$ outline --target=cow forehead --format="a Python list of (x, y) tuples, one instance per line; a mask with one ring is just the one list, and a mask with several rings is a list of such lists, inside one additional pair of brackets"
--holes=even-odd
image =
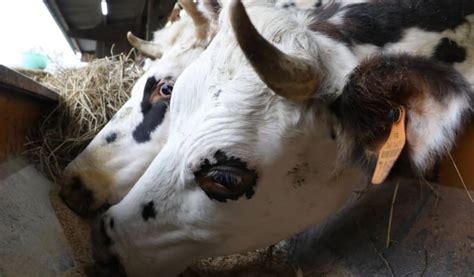
[(226, 120), (228, 124), (241, 120), (249, 106), (256, 104), (253, 95), (249, 95), (249, 91), (256, 95), (265, 90), (265, 86), (258, 79), (255, 73), (251, 71), (242, 54), (237, 52), (235, 41), (231, 38), (222, 38), (216, 37), (217, 47), (211, 45), (207, 51), (194, 63), (186, 69), (178, 79), (175, 85), (171, 106), (172, 129), (178, 130), (182, 133), (211, 132), (218, 132), (217, 125), (221, 120)]
[[(257, 156), (266, 156), (268, 148), (260, 144), (264, 141), (272, 145), (278, 145), (282, 135), (288, 125), (294, 125), (301, 113), (297, 111), (298, 105), (289, 102), (271, 92), (260, 79), (249, 64), (238, 46), (232, 30), (228, 24), (223, 24), (220, 31), (202, 55), (182, 73), (175, 85), (170, 111), (171, 125), (169, 144), (180, 145), (181, 150), (189, 158), (188, 162), (195, 162), (204, 155), (212, 156), (215, 151), (229, 149), (231, 155), (236, 155), (250, 163), (256, 160)], [(298, 39), (298, 33), (290, 33), (284, 38), (278, 35), (283, 28), (288, 27), (293, 30), (297, 29), (295, 22), (290, 21), (275, 27), (274, 23), (281, 19), (278, 13), (271, 16), (267, 22), (256, 22), (257, 29), (263, 30), (263, 35), (272, 40), (280, 39), (281, 46), (286, 51), (297, 51), (296, 45), (306, 44), (294, 42)], [(261, 12), (261, 10), (249, 10), (251, 16)]]
[[(195, 114), (197, 109), (202, 109), (208, 112), (219, 111), (221, 107), (227, 104), (230, 108), (243, 109), (250, 107), (257, 110), (263, 105), (267, 105), (266, 100), (270, 99), (275, 96), (263, 83), (249, 64), (238, 46), (228, 18), (224, 16), (221, 20), (220, 30), (203, 54), (188, 67), (184, 71), (175, 84), (171, 106), (172, 120), (183, 117), (183, 121), (175, 127), (186, 125), (186, 122), (198, 120), (193, 117), (190, 118), (190, 114)], [(287, 53), (294, 52), (307, 56), (317, 56), (316, 51), (310, 45), (307, 32), (290, 16), (285, 22), (281, 22), (282, 17), (293, 14), (285, 10), (276, 11), (270, 6), (250, 6), (247, 10), (261, 34)]]

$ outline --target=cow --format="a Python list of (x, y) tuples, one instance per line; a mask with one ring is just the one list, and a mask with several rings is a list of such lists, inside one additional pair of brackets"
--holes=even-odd
[(449, 151), (458, 133), (473, 113), (473, 35), (471, 31), (474, 9), (473, 1), (423, 0), (371, 0), (342, 4), (334, 2), (314, 10), (299, 11), (277, 8), (274, 1), (266, 0), (245, 1), (231, 0), (221, 8), (218, 32), (204, 52), (182, 72), (175, 84), (169, 113), (170, 117), (168, 139), (159, 153), (126, 196), (102, 215), (93, 232), (95, 270), (113, 275), (146, 276), (175, 276), (196, 260), (206, 257), (236, 253), (267, 246), (320, 222), (343, 206), (357, 185), (368, 181), (377, 164), (377, 155), (395, 125), (402, 126), (406, 136), (405, 145), (387, 180), (402, 178), (409, 172), (413, 177), (422, 178), (440, 156)]
[(143, 173), (166, 141), (169, 123), (168, 108), (175, 80), (187, 66), (203, 52), (209, 41), (209, 20), (197, 8), (192, 0), (180, 0), (179, 4), (183, 7), (185, 13), (169, 26), (155, 32), (153, 42), (144, 41), (136, 37), (131, 32), (127, 35), (129, 42), (147, 56), (156, 59), (149, 64), (146, 73), (137, 81), (132, 90), (131, 97), (90, 143), (65, 169), (61, 195), (67, 205), (80, 215), (88, 215), (93, 213), (101, 207), (118, 202), (124, 196)]

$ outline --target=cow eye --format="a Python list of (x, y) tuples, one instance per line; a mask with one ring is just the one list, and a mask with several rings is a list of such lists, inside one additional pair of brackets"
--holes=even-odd
[(208, 171), (197, 176), (197, 181), (202, 190), (211, 198), (225, 203), (227, 199), (236, 200), (244, 195), (249, 199), (254, 193), (253, 187), (255, 186), (257, 177), (255, 171), (228, 166), (215, 166)]
[(170, 96), (172, 92), (173, 88), (173, 84), (170, 82), (166, 82), (162, 84), (161, 83), (160, 90), (160, 94), (163, 96)]

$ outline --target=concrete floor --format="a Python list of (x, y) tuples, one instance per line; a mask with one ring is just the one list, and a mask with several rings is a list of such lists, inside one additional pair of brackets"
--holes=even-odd
[(51, 183), (45, 178), (32, 166), (20, 159), (13, 159), (0, 164), (0, 277), (60, 276), (74, 265), (71, 250), (67, 243), (60, 225), (51, 206), (48, 194), (52, 187)]
[(405, 183), (400, 185), (393, 211), (390, 248), (385, 248), (390, 210), (395, 185), (385, 184), (377, 187), (373, 187), (358, 200), (324, 223), (292, 239), (290, 253), (291, 262), (302, 267), (305, 276), (466, 276), (474, 276), (474, 204), (470, 202), (465, 190), (451, 187), (437, 186), (435, 189), (441, 198), (437, 198), (427, 186), (414, 183)]

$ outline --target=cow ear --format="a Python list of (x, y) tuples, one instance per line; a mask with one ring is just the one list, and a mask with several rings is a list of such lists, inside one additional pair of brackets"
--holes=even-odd
[(391, 175), (413, 173), (417, 175), (423, 175), (430, 170), (435, 163), (452, 148), (453, 144), (466, 122), (466, 118), (472, 117), (473, 101), (473, 93), (469, 84), (455, 69), (445, 64), (424, 58), (405, 55), (380, 55), (371, 57), (360, 64), (351, 75), (337, 104), (338, 118), (341, 123), (344, 142), (350, 146), (350, 155), (354, 161), (362, 162), (371, 173), (379, 151), (389, 135), (393, 122), (393, 111), (402, 106), (406, 109), (406, 145)]
[(218, 20), (219, 15), (222, 9), (222, 6), (219, 0), (200, 0), (198, 3), (198, 9), (202, 11), (204, 15), (210, 19), (211, 21), (216, 23)]

